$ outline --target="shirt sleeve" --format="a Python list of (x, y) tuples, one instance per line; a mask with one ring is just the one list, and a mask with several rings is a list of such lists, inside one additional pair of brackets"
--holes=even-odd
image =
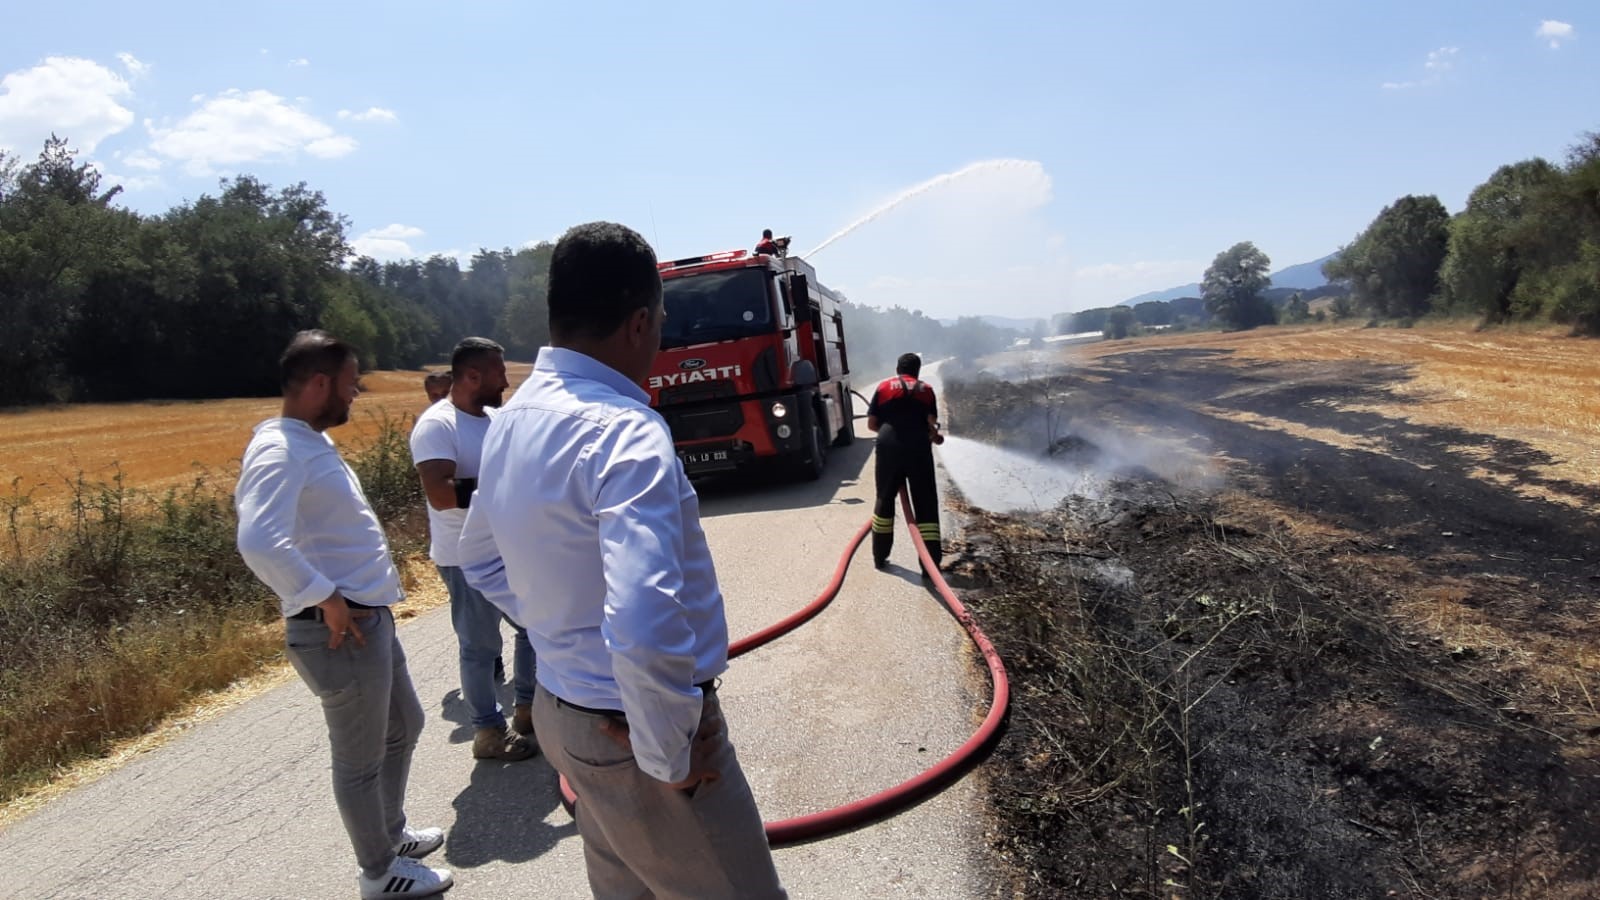
[(457, 461), (455, 441), (449, 425), (437, 418), (425, 415), (416, 422), (410, 437), (410, 448), (414, 465), (431, 460), (442, 460)]
[(867, 415), (875, 417), (882, 418), (881, 401), (883, 384), (879, 383), (875, 388), (868, 406)]
[(516, 597), (510, 586), (503, 559), (493, 532), (485, 503), (476, 503), (467, 509), (458, 545), (459, 560), (463, 576), (470, 585), (519, 626), (523, 625), (517, 608)]
[(291, 460), (285, 446), (269, 444), (252, 448), (246, 455), (235, 494), (235, 502), (238, 515), (237, 544), (246, 565), (279, 596), (282, 614), (287, 617), (329, 598), (338, 587), (313, 567), (294, 544), (294, 533), (299, 501), (306, 479), (304, 468)]
[(665, 782), (681, 781), (689, 774), (691, 741), (701, 719), (703, 697), (694, 686), (694, 632), (679, 598), (684, 586), (682, 564), (684, 536), (682, 475), (667, 428), (657, 416), (642, 414), (620, 415), (602, 435), (593, 457), (598, 467), (595, 505), (606, 587), (602, 635), (609, 650), (637, 764), (649, 776)]

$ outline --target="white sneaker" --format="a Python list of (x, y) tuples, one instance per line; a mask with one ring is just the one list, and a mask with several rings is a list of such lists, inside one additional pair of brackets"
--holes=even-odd
[(453, 877), (448, 870), (430, 868), (411, 858), (400, 856), (393, 861), (386, 872), (377, 878), (369, 878), (363, 874), (357, 877), (362, 900), (389, 900), (393, 898), (409, 898), (433, 896), (448, 890), (453, 884)]
[(414, 829), (408, 826), (404, 828), (401, 840), (394, 848), (397, 856), (421, 859), (429, 855), (443, 845), (445, 838), (443, 830), (436, 827)]

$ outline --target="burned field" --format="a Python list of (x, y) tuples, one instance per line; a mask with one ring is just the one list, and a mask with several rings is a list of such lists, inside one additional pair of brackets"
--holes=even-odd
[[(1593, 614), (1600, 587), (1600, 530), (1591, 514), (1596, 487), (1551, 476), (1549, 455), (1526, 442), (1405, 417), (1407, 367), (1357, 361), (1247, 362), (1210, 350), (1160, 350), (1104, 357), (1090, 365), (1026, 381), (946, 377), (951, 433), (1046, 455), (1095, 473), (1090, 488), (1045, 513), (1005, 515), (970, 510), (964, 543), (951, 568), (1013, 673), (1014, 710), (989, 772), (996, 814), (995, 843), (1012, 876), (1000, 896), (1302, 898), (1369, 897), (1600, 897), (1600, 629)], [(1209, 476), (1171, 461), (1179, 456), (1205, 461)]]

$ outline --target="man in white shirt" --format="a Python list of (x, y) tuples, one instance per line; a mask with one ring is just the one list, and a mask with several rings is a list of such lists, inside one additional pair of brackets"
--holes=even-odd
[(428, 502), (430, 554), (449, 593), (453, 626), (458, 639), (461, 697), (468, 707), (475, 732), (472, 750), (474, 758), (518, 761), (530, 758), (538, 751), (532, 740), (531, 704), (534, 692), (534, 656), (523, 629), (514, 625), (514, 719), (509, 726), (496, 696), (495, 664), (503, 648), (501, 624), (504, 614), (464, 580), (459, 565), (458, 541), (477, 481), (483, 439), (490, 424), (490, 411), (500, 406), (507, 383), (503, 346), (486, 338), (470, 337), (459, 342), (452, 352), (450, 393), (419, 415), (410, 439), (411, 452)]
[(358, 361), (353, 348), (322, 331), (302, 331), (292, 340), (279, 362), (284, 397), (281, 416), (258, 424), (244, 456), (236, 493), (238, 550), (251, 570), (279, 596), (286, 629), (286, 656), (305, 683), (321, 701), (329, 735), (334, 798), (360, 867), (357, 884), (364, 899), (432, 896), (451, 887), (451, 873), (416, 862), (442, 845), (445, 836), (439, 828), (409, 828), (403, 805), (413, 750), (425, 719), (409, 674), (390, 606), (402, 598), (401, 583), (382, 529), (356, 477), (324, 431), (347, 422), (358, 391)]
[(485, 440), (478, 487), (460, 541), (462, 568), (470, 582), (526, 629), (539, 661), (532, 719), (540, 746), (579, 796), (576, 813), (593, 895), (602, 900), (647, 897), (698, 900), (784, 898), (757, 807), (728, 737), (714, 681), (727, 667), (728, 639), (722, 597), (699, 517), (698, 500), (675, 454), (672, 436), (641, 387), (658, 350), (664, 314), (654, 252), (638, 233), (613, 223), (590, 223), (570, 229), (553, 251), (547, 289), (552, 347), (542, 349), (532, 375), (494, 419)]

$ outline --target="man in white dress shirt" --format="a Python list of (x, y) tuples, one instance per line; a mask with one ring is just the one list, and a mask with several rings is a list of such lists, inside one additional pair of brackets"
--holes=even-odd
[(552, 346), (541, 351), (532, 375), (491, 423), (459, 549), (466, 579), (525, 629), (539, 661), (532, 717), (538, 742), (578, 795), (577, 816), (592, 893), (601, 900), (648, 897), (696, 900), (784, 898), (757, 807), (734, 752), (717, 699), (715, 680), (727, 667), (728, 638), (722, 597), (699, 517), (697, 495), (682, 472), (669, 430), (641, 388), (658, 350), (664, 313), (654, 252), (638, 233), (613, 223), (590, 223), (570, 229), (554, 249), (547, 288)]
[(401, 583), (382, 529), (355, 475), (324, 431), (346, 423), (358, 390), (358, 360), (352, 347), (321, 331), (303, 331), (292, 340), (280, 361), (283, 396), (282, 415), (259, 424), (246, 450), (235, 494), (238, 517), (237, 546), (250, 569), (278, 595), (285, 620), (287, 657), (306, 685), (321, 701), (329, 736), (334, 798), (359, 864), (358, 887), (363, 900), (432, 896), (450, 888), (452, 873), (416, 861), (442, 846), (445, 837), (439, 828), (415, 829), (407, 825), (404, 803), (411, 758), (425, 719), (395, 632), (391, 605), (402, 598)]

